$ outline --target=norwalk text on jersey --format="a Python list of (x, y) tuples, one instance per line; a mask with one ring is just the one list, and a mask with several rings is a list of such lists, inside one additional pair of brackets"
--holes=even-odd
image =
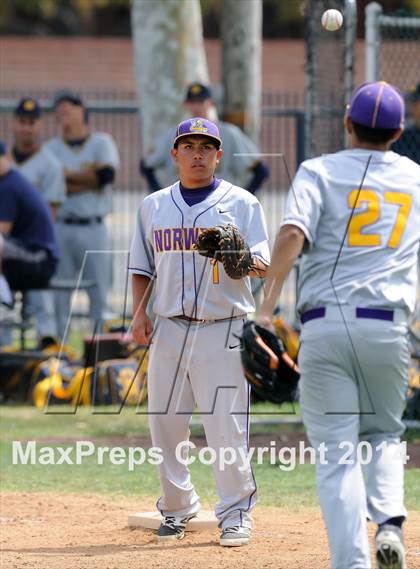
[[(42, 445), (36, 441), (24, 441), (14, 440), (12, 444), (12, 465), (39, 465), (50, 466), (63, 465), (80, 466), (93, 458), (97, 465), (111, 464), (117, 466), (126, 466), (130, 472), (142, 464), (161, 465), (165, 460), (163, 450), (158, 447), (145, 448), (138, 446), (123, 447), (119, 446), (98, 446), (92, 441), (75, 441), (73, 445), (65, 446), (50, 446)], [(216, 465), (219, 470), (223, 471), (232, 464), (239, 463), (242, 470), (249, 468), (250, 464), (255, 465), (269, 464), (276, 465), (283, 471), (290, 471), (303, 464), (328, 464), (330, 448), (323, 442), (315, 448), (301, 441), (295, 446), (278, 446), (277, 441), (272, 441), (266, 446), (244, 448), (222, 447), (216, 449), (208, 446), (198, 447), (191, 441), (180, 441), (175, 450), (175, 457), (179, 463), (189, 466), (197, 462), (206, 465)], [(406, 452), (406, 443), (403, 442), (390, 453), (386, 442), (373, 446), (367, 441), (361, 441), (356, 445), (349, 441), (342, 441), (338, 446), (339, 456), (335, 448), (334, 461), (340, 464), (352, 464), (356, 462), (364, 465), (370, 463), (375, 455), (385, 461), (408, 463), (409, 457)]]

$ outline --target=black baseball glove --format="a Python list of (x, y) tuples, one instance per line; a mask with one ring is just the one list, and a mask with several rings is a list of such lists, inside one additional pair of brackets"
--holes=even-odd
[(297, 365), (287, 353), (281, 341), (272, 333), (268, 330), (259, 326), (252, 321), (247, 321), (244, 326), (241, 341), (242, 348), (241, 355), (245, 376), (257, 395), (266, 400), (279, 404), (286, 402), (292, 402), (296, 400), (298, 382), (300, 375)]
[(251, 254), (249, 247), (241, 235), (237, 227), (231, 224), (227, 224), (203, 229), (196, 240), (195, 247), (199, 254), (219, 261), (223, 264), (226, 274), (233, 279), (240, 279), (248, 275), (250, 271), (255, 268), (255, 259)]

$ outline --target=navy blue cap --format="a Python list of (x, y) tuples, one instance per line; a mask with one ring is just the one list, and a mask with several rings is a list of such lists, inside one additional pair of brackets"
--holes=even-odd
[(62, 102), (69, 102), (75, 105), (85, 107), (82, 98), (77, 94), (73, 92), (69, 91), (60, 91), (55, 94), (54, 100), (54, 109)]
[(185, 102), (192, 101), (200, 101), (213, 98), (212, 97), (211, 89), (207, 86), (199, 83), (193, 83), (188, 87), (186, 95)]
[(2, 156), (6, 154), (7, 152), (7, 148), (6, 143), (0, 140), (0, 156)]
[(40, 118), (41, 114), (41, 108), (37, 100), (31, 97), (25, 97), (20, 100), (17, 106), (14, 110), (14, 115), (19, 116), (33, 118)]

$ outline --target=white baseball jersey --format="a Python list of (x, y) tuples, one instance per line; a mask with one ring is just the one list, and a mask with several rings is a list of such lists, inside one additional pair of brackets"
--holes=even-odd
[[(219, 121), (217, 123), (222, 141), (222, 148), (224, 153), (223, 158), (218, 165), (215, 174), (219, 178), (227, 180), (232, 180), (237, 186), (246, 186), (250, 179), (252, 166), (258, 161), (258, 149), (252, 140), (238, 127), (230, 123)], [(176, 126), (166, 132), (162, 137), (157, 140), (154, 152), (145, 159), (146, 166), (155, 169), (161, 169), (157, 174), (159, 181), (166, 185), (172, 184), (177, 180), (178, 176), (175, 163), (171, 156), (170, 151), (173, 146), (173, 142)]]
[[(401, 308), (409, 312), (414, 311), (417, 276), (416, 266), (419, 247), (420, 210), (419, 201), (420, 167), (414, 162), (391, 151), (384, 152), (358, 149), (352, 149), (308, 160), (300, 166), (289, 193), (282, 225), (293, 224), (304, 232), (307, 242), (300, 269), (298, 311), (302, 313), (308, 309), (337, 303), (365, 307), (384, 307)], [(360, 193), (359, 188), (370, 156), (371, 158)], [(332, 285), (330, 280), (334, 270)]]
[(230, 223), (236, 225), (253, 253), (269, 265), (268, 237), (264, 215), (259, 201), (245, 190), (221, 179), (219, 186), (204, 201), (189, 207), (181, 195), (179, 183), (154, 193), (145, 198), (139, 208), (135, 232), (132, 242), (129, 269), (131, 273), (143, 275), (156, 280), (156, 293), (153, 309), (156, 314), (165, 317), (180, 315), (203, 319), (220, 319), (253, 311), (255, 307), (249, 277), (239, 280), (234, 280), (227, 276), (221, 263), (212, 264), (211, 260), (193, 251), (193, 245), (201, 228)]
[(41, 192), (47, 202), (51, 204), (60, 204), (64, 202), (66, 197), (66, 189), (63, 169), (60, 163), (54, 155), (44, 145), (39, 151), (29, 157), (25, 161), (18, 163), (14, 162), (13, 167), (17, 170), (35, 187)]
[[(47, 148), (55, 155), (64, 167), (71, 170), (80, 171), (85, 167), (94, 166), (98, 168), (102, 166), (109, 166), (115, 169), (119, 168), (119, 157), (117, 148), (113, 139), (109, 134), (98, 132), (91, 132), (82, 146), (72, 146), (66, 143), (62, 138), (56, 137), (46, 143)], [(97, 216), (103, 216), (110, 212), (112, 203), (111, 184), (107, 185), (99, 189), (95, 188), (89, 191), (69, 195), (60, 209), (60, 218), (69, 217), (87, 218)]]

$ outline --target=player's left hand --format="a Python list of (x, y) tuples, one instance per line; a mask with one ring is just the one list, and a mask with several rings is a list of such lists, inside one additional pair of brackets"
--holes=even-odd
[(200, 255), (212, 258), (222, 263), (226, 273), (232, 279), (238, 280), (248, 276), (250, 272), (257, 268), (254, 264), (254, 258), (251, 254), (249, 247), (236, 226), (228, 224), (205, 228), (200, 231), (194, 246)]

